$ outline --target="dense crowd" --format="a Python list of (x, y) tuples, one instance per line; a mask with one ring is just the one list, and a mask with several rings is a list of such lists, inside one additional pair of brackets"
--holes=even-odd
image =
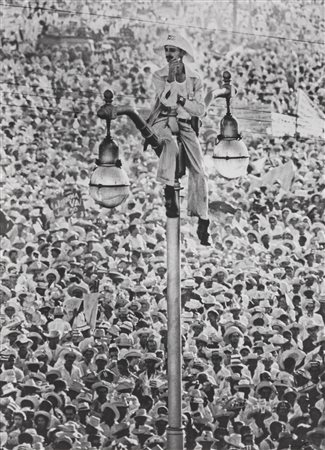
[[(166, 449), (166, 430), (168, 423), (166, 260), (165, 212), (162, 187), (154, 180), (157, 159), (151, 150), (143, 151), (142, 140), (126, 117), (112, 122), (112, 134), (120, 146), (122, 163), (131, 180), (131, 193), (125, 204), (111, 211), (97, 206), (89, 196), (88, 186), (100, 142), (105, 135), (105, 125), (96, 115), (105, 88), (112, 87), (116, 104), (134, 104), (145, 110), (153, 102), (152, 71), (165, 62), (154, 50), (169, 26), (162, 24), (163, 11), (143, 3), (83, 2), (82, 14), (74, 16), (49, 9), (72, 9), (73, 2), (59, 0), (26, 6), (23, 12), (8, 8), (0, 13), (8, 19), (8, 30), (3, 33), (1, 55), (2, 77), (0, 176), (1, 189), (0, 318), (0, 446), (6, 450), (125, 449)], [(197, 241), (194, 224), (182, 208), (181, 239), (182, 306), (183, 422), (186, 449), (321, 450), (325, 444), (325, 302), (324, 261), (325, 239), (324, 153), (319, 139), (279, 137), (243, 133), (251, 156), (248, 175), (239, 180), (226, 181), (209, 168), (212, 246), (204, 249)], [(293, 112), (297, 88), (303, 89), (319, 108), (324, 109), (324, 65), (319, 44), (288, 41), (242, 35), (231, 42), (231, 35), (216, 42), (211, 31), (186, 30), (196, 49), (206, 88), (216, 86), (224, 69), (230, 69), (239, 99), (270, 103), (276, 112)], [(256, 1), (247, 21), (253, 18), (253, 32), (261, 32), (256, 24), (264, 24), (263, 33), (319, 42), (324, 25), (321, 2), (298, 2), (269, 2), (260, 6)], [(39, 36), (61, 31), (94, 39), (91, 45), (45, 46)], [(129, 16), (139, 14), (159, 24), (144, 22), (127, 23), (103, 17), (122, 13)], [(212, 4), (204, 4), (198, 24), (207, 28), (214, 21)], [(186, 2), (175, 5), (190, 24), (194, 11)], [(78, 199), (77, 205), (64, 202), (73, 191)], [(219, 15), (219, 26), (223, 13), (229, 15), (229, 4)]]

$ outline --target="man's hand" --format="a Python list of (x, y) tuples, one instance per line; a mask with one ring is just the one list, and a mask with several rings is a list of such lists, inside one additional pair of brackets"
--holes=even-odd
[(179, 81), (179, 78), (183, 75), (184, 69), (184, 64), (181, 59), (172, 59), (169, 63), (169, 67), (168, 82), (172, 82), (176, 80)]
[(89, 288), (91, 293), (98, 293), (99, 289), (100, 280), (98, 279), (93, 279), (95, 280), (91, 280), (91, 282), (89, 284)]

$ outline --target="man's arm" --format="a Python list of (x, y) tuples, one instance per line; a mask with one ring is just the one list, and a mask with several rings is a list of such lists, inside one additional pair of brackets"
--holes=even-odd
[(176, 106), (177, 92), (177, 84), (175, 80), (171, 81), (171, 82), (167, 79), (157, 74), (154, 74), (153, 81), (155, 86), (156, 92), (157, 97), (162, 104), (168, 106)]
[(183, 99), (177, 101), (184, 109), (187, 112), (192, 116), (202, 117), (205, 112), (205, 107), (203, 99), (203, 86), (201, 80), (198, 78), (193, 78), (194, 88), (193, 90), (194, 92), (193, 98), (189, 99)]

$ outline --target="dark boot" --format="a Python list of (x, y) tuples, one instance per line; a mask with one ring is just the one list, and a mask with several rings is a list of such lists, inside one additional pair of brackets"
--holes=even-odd
[(165, 186), (165, 201), (166, 213), (167, 217), (171, 218), (175, 218), (179, 217), (179, 210), (177, 205), (176, 200), (175, 190), (173, 186), (167, 186), (169, 185)]
[(209, 225), (210, 223), (209, 219), (206, 220), (199, 218), (197, 232), (198, 237), (199, 237), (201, 245), (210, 246), (211, 244), (208, 240), (210, 235), (208, 232)]

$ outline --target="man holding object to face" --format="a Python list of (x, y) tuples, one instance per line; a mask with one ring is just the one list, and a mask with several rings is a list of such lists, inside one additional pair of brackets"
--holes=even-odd
[(188, 199), (188, 215), (199, 217), (197, 233), (202, 245), (210, 245), (208, 229), (209, 225), (208, 212), (208, 196), (207, 175), (204, 167), (202, 150), (196, 133), (192, 127), (193, 119), (203, 116), (205, 111), (202, 82), (198, 74), (185, 61), (194, 61), (194, 55), (190, 43), (180, 35), (168, 35), (162, 44), (167, 62), (165, 66), (155, 72), (153, 78), (156, 91), (156, 103), (148, 119), (148, 124), (152, 126), (153, 131), (165, 142), (159, 159), (157, 179), (165, 185), (166, 208), (168, 217), (178, 217), (179, 213), (176, 202), (174, 188), (176, 164), (176, 157), (178, 153), (178, 146), (172, 135), (178, 135), (186, 153), (186, 164), (189, 172)]

